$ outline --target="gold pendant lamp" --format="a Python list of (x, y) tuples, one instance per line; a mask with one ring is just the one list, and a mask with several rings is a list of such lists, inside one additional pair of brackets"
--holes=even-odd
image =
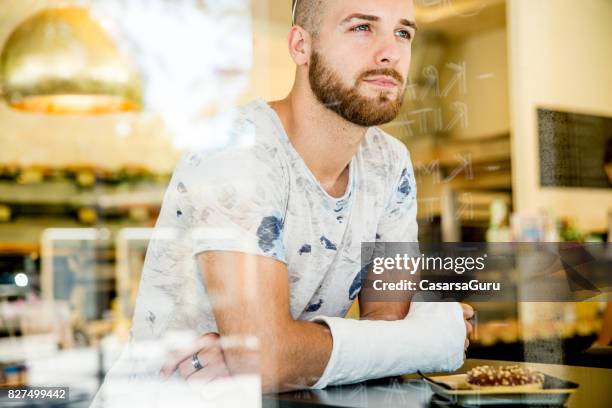
[(108, 34), (91, 16), (87, 9), (80, 7), (63, 7), (46, 9), (26, 19), (13, 30), (5, 43), (0, 56), (0, 92), (10, 107), (24, 111), (52, 114), (94, 114), (134, 111), (141, 109), (141, 79), (132, 61), (121, 53)]

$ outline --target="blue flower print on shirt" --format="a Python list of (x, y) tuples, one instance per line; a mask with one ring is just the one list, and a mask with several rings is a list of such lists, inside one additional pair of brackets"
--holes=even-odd
[(367, 272), (372, 264), (373, 263), (368, 263), (358, 272), (354, 279), (349, 288), (348, 293), (349, 300), (354, 300), (359, 293), (362, 287), (362, 283), (366, 276)]
[(307, 244), (304, 244), (298, 251), (299, 255), (301, 255), (305, 253), (311, 253), (311, 245)]
[(343, 199), (338, 201), (337, 200), (336, 205), (334, 211), (335, 212), (337, 213), (343, 211), (347, 203), (347, 199)]
[(311, 304), (307, 306), (306, 311), (307, 312), (315, 312), (319, 310), (324, 302), (322, 299), (318, 299), (320, 300), (316, 303)]
[(335, 244), (327, 238), (325, 236), (321, 236), (320, 241), (322, 246), (323, 245), (326, 249), (333, 250), (337, 250), (337, 248)]
[[(348, 209), (350, 202), (352, 191), (349, 191), (348, 195), (344, 198), (335, 201), (335, 205), (333, 209), (334, 213), (340, 213), (344, 212)], [(354, 179), (352, 184), (350, 188), (353, 188), (352, 185), (354, 185)]]
[(400, 177), (399, 186), (398, 184), (398, 189), (397, 189), (400, 194), (400, 199), (405, 199), (409, 195), (411, 191), (411, 187), (409, 177), (408, 169), (404, 168)]
[(275, 216), (265, 216), (262, 220), (258, 228), (256, 233), (259, 239), (258, 243), (260, 248), (265, 252), (269, 252), (275, 247), (275, 242), (279, 240), (281, 232), (283, 227), (281, 219)]

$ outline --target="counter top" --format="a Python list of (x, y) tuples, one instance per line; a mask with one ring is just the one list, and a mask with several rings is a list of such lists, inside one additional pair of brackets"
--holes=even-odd
[[(400, 407), (409, 408), (441, 406), (432, 401), (433, 394), (428, 385), (418, 379), (416, 375), (407, 375), (402, 377), (383, 379), (354, 385), (337, 387), (329, 387), (323, 390), (301, 391), (264, 396), (264, 407), (293, 408), (321, 407), (382, 408)], [(482, 365), (502, 365), (517, 364), (530, 367), (553, 376), (578, 383), (581, 387), (570, 397), (567, 408), (586, 407), (591, 408), (612, 406), (612, 369), (548, 364), (515, 362), (492, 360), (467, 359), (463, 367), (456, 372), (463, 373), (475, 366)]]

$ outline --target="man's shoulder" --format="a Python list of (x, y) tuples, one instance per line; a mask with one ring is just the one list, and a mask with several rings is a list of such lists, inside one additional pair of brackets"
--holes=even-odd
[(225, 178), (230, 175), (240, 175), (244, 177), (264, 172), (279, 177), (284, 175), (282, 168), (286, 166), (283, 149), (279, 141), (278, 130), (274, 126), (260, 100), (256, 100), (236, 109), (234, 113), (230, 115), (228, 124), (222, 134), (215, 136), (224, 140), (214, 147), (192, 147), (185, 150), (175, 169), (175, 173), (186, 173), (196, 177), (201, 177), (205, 175), (221, 177)]

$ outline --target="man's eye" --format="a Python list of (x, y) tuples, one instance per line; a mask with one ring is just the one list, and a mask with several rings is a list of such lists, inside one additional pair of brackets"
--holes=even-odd
[(397, 35), (403, 38), (407, 39), (411, 39), (412, 37), (412, 36), (410, 32), (406, 30), (400, 30), (396, 32)]
[(362, 24), (357, 26), (356, 26), (351, 29), (353, 31), (357, 32), (366, 31), (370, 31), (370, 27), (369, 24)]

